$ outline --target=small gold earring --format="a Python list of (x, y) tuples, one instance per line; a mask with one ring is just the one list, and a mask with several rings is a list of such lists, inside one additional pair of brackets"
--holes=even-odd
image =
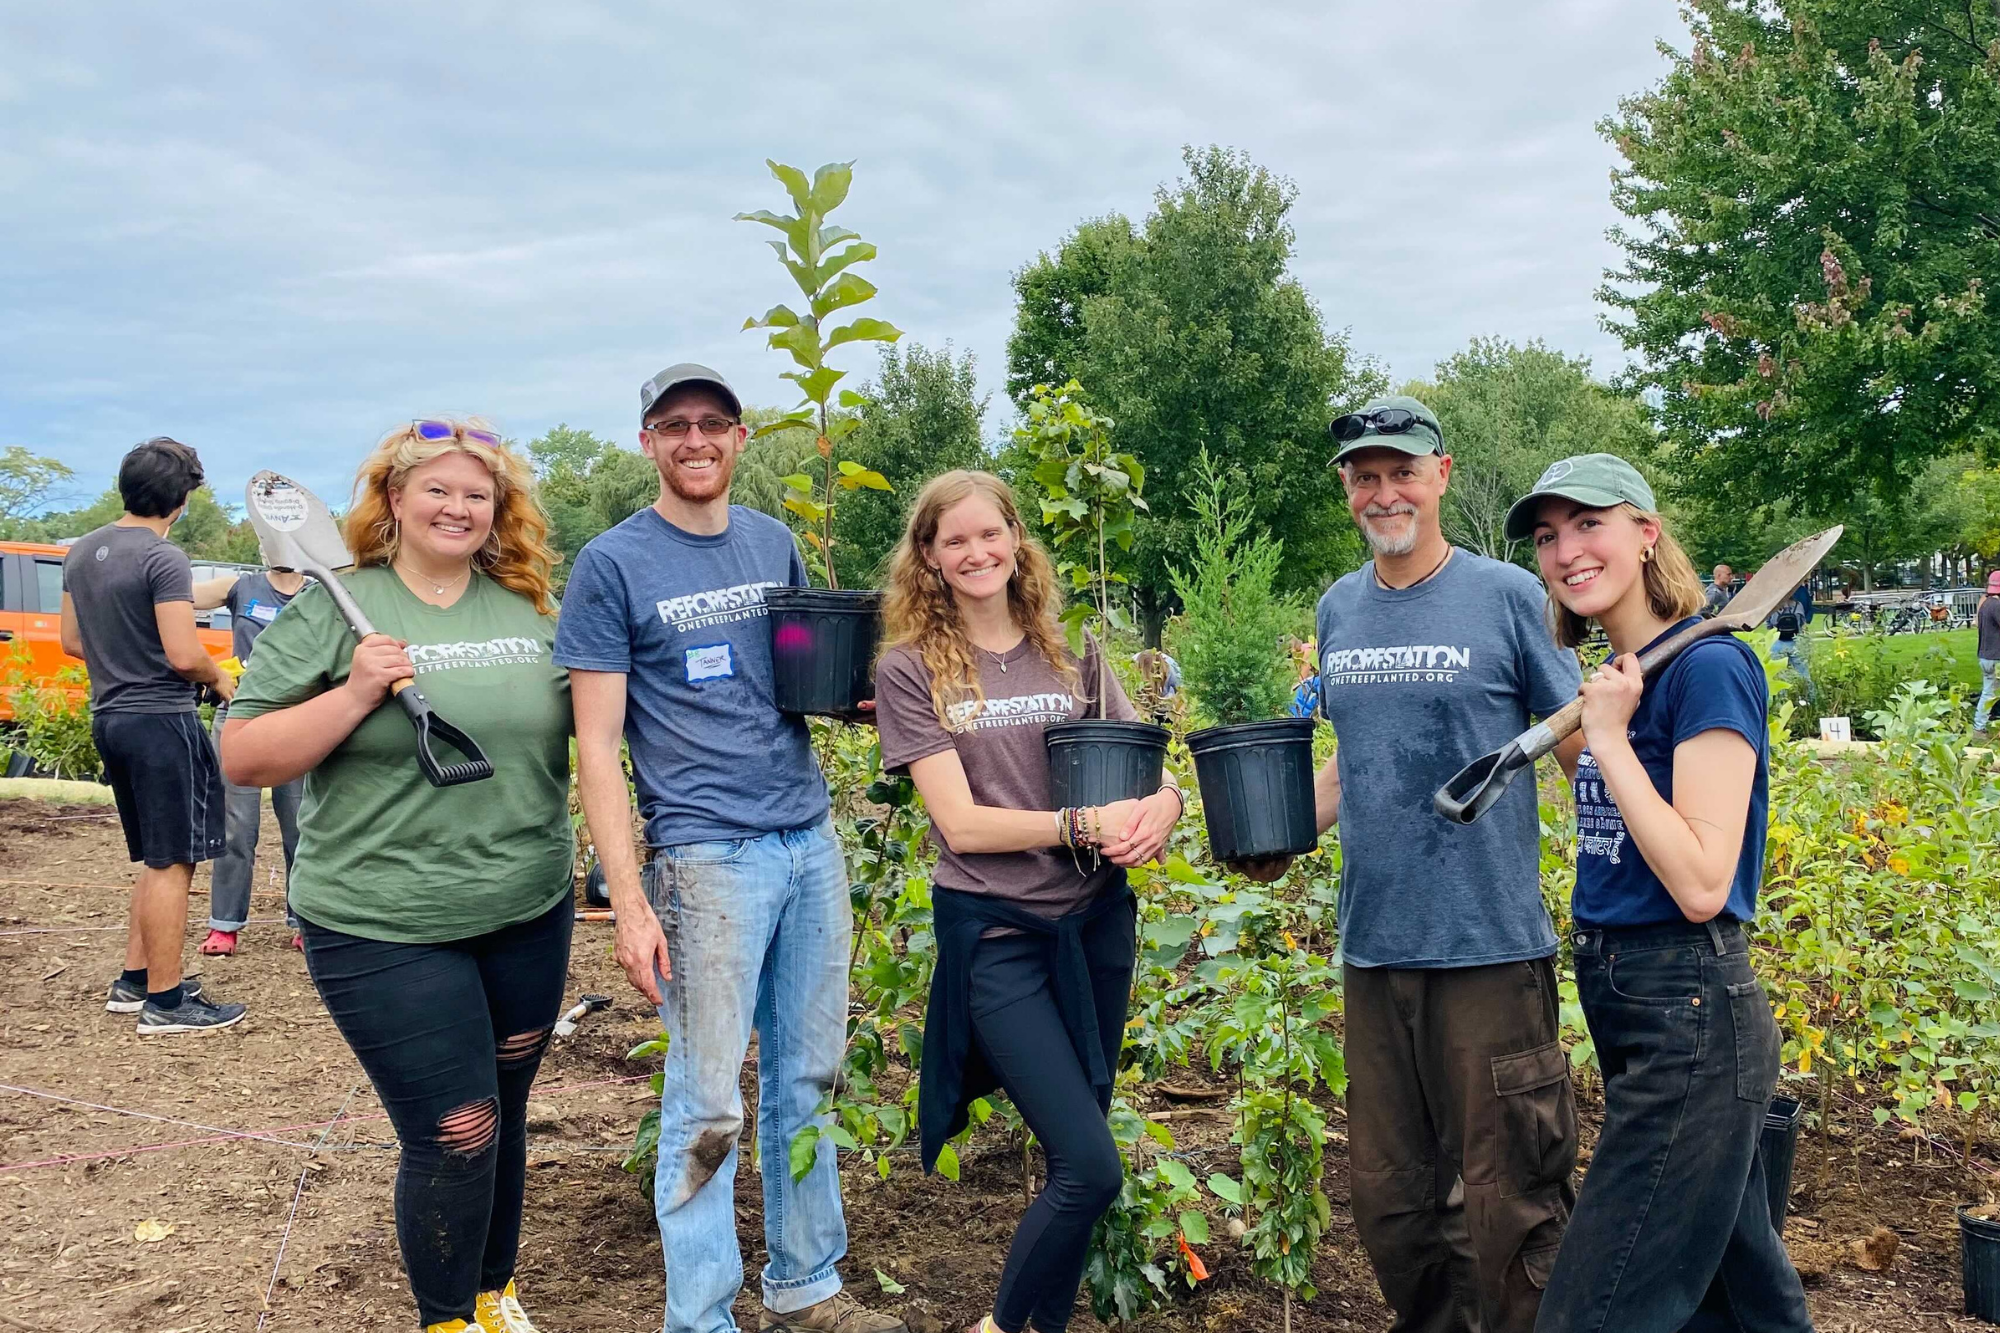
[(1642, 550), (1642, 564), (1650, 562), (1654, 557), (1654, 548), (1649, 547)]

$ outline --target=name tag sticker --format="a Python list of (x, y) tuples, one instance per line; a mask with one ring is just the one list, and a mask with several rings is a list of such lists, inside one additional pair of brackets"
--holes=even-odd
[(729, 678), (734, 676), (731, 646), (727, 643), (687, 648), (685, 652), (685, 665), (687, 680), (692, 683), (715, 679)]
[(280, 608), (253, 601), (246, 609), (246, 617), (267, 625), (275, 621)]

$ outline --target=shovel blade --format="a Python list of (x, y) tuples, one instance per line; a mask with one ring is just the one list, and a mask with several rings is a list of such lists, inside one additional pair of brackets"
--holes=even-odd
[(266, 469), (252, 476), (246, 489), (246, 511), (259, 540), (265, 563), (274, 568), (317, 574), (351, 569), (355, 563), (329, 510), (314, 493), (284, 475)]

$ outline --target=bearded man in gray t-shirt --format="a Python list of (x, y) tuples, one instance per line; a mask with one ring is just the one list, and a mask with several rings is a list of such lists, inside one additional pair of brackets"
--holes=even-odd
[(1344, 972), (1352, 1214), (1398, 1328), (1530, 1333), (1574, 1197), (1575, 1115), (1559, 1028), (1553, 929), (1539, 892), (1539, 830), (1534, 783), (1518, 782), (1478, 824), (1457, 826), (1433, 812), (1431, 796), (1452, 774), (1574, 698), (1581, 678), (1574, 656), (1556, 647), (1544, 620), (1544, 589), (1529, 572), (1449, 545), (1438, 518), (1452, 470), (1436, 417), (1414, 397), (1384, 397), (1333, 423), (1341, 481), (1374, 560), (1333, 584), (1317, 607), (1322, 710), (1335, 727), (1339, 750), (1316, 778), (1319, 827), (1341, 826), (1343, 880), (1338, 913)]

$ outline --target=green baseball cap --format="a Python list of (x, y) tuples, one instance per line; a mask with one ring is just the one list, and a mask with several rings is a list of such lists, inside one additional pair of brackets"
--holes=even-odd
[(1533, 535), (1542, 499), (1553, 496), (1569, 499), (1590, 508), (1606, 508), (1627, 502), (1646, 512), (1656, 510), (1655, 497), (1648, 483), (1633, 465), (1614, 454), (1594, 453), (1570, 457), (1551, 464), (1537, 481), (1533, 490), (1510, 507), (1505, 524), (1505, 536), (1510, 540), (1524, 540)]
[(1328, 429), (1334, 441), (1341, 446), (1329, 464), (1335, 467), (1353, 453), (1369, 448), (1386, 447), (1414, 456), (1444, 453), (1441, 427), (1435, 414), (1417, 399), (1406, 395), (1389, 395), (1371, 399), (1358, 411), (1334, 419)]

